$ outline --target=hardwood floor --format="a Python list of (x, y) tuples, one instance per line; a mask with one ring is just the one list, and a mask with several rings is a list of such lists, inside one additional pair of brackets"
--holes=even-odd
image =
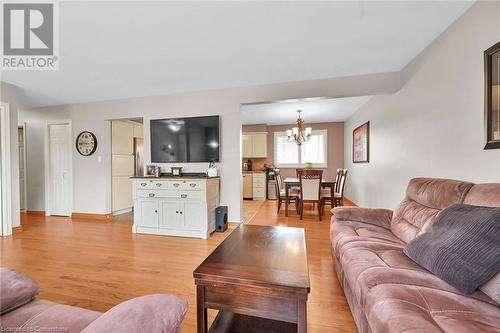
[[(23, 231), (12, 236), (0, 238), (1, 266), (15, 269), (28, 275), (40, 284), (40, 298), (99, 311), (104, 311), (125, 300), (142, 295), (154, 293), (170, 293), (186, 298), (189, 302), (190, 308), (182, 327), (184, 332), (196, 332), (196, 307), (193, 271), (237, 225), (231, 223), (227, 233), (213, 233), (209, 240), (131, 234), (131, 216), (122, 216), (109, 222), (30, 215), (22, 217)], [(308, 332), (356, 332), (356, 328), (341, 288), (334, 271), (329, 244), (329, 214), (325, 214), (323, 221), (319, 222), (313, 210), (305, 212), (302, 222), (292, 211), (287, 219), (282, 211), (278, 217), (275, 210), (276, 201), (264, 201), (250, 222), (251, 224), (305, 227), (310, 276), (311, 292), (308, 303)], [(213, 319), (215, 312), (211, 312), (208, 318)]]

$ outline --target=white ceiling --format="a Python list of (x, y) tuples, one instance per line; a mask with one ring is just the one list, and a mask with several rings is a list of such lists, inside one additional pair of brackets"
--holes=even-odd
[(60, 2), (60, 71), (3, 71), (2, 80), (22, 87), (21, 102), (25, 106), (40, 106), (211, 89), (394, 71), (400, 70), (470, 6), (473, 2), (423, 1), (392, 1), (382, 2), (362, 1), (340, 2), (137, 2)]
[(242, 106), (242, 124), (246, 125), (255, 124), (265, 124), (272, 125), (291, 124), (295, 123), (297, 116), (297, 110), (302, 110), (302, 117), (306, 123), (339, 122), (343, 122), (353, 114), (373, 96), (360, 96), (358, 97), (353, 97), (329, 99), (312, 99), (290, 100), (273, 103), (248, 105)]

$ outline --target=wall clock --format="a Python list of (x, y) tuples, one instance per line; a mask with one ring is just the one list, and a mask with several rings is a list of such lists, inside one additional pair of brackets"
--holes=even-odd
[(97, 148), (97, 140), (96, 136), (92, 133), (88, 131), (82, 131), (77, 137), (76, 142), (76, 146), (77, 150), (81, 155), (85, 156), (89, 156), (93, 154), (96, 150)]

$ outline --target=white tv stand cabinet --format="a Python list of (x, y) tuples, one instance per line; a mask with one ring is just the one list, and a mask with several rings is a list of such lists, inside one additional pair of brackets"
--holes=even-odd
[(191, 237), (207, 239), (215, 229), (215, 210), (219, 203), (219, 177), (210, 178), (185, 176), (186, 177), (133, 177), (134, 223), (132, 227), (133, 233)]

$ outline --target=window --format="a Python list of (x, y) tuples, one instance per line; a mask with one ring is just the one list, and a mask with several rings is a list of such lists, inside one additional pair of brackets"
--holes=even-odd
[(297, 167), (304, 167), (306, 162), (311, 162), (314, 167), (327, 168), (327, 130), (313, 130), (310, 140), (300, 146), (293, 142), (288, 142), (286, 132), (274, 132), (274, 160), (275, 166), (284, 168), (288, 167), (292, 168)]

